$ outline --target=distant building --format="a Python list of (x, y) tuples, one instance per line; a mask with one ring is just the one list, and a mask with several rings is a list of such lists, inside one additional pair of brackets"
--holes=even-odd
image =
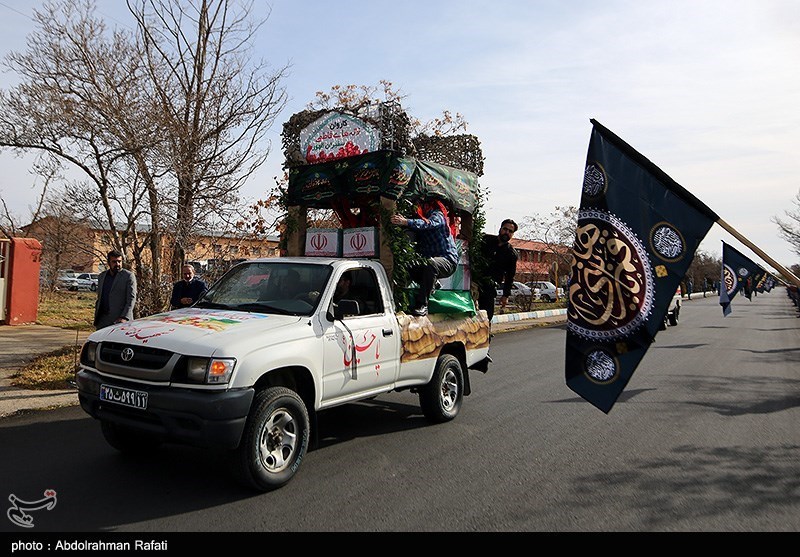
[[(106, 254), (112, 247), (110, 231), (52, 217), (45, 217), (22, 228), (27, 236), (39, 240), (42, 245), (42, 263), (43, 275), (55, 277), (59, 269), (71, 269), (78, 272), (97, 272), (105, 270)], [(278, 236), (255, 238), (246, 235), (216, 234), (212, 232), (200, 232), (186, 246), (186, 260), (193, 263), (199, 272), (217, 274), (224, 271), (234, 263), (247, 259), (279, 256)], [(172, 253), (171, 238), (166, 234), (162, 240), (162, 253), (166, 262)], [(137, 232), (144, 235), (148, 228), (141, 228)], [(146, 259), (143, 264), (150, 263)]]
[[(516, 280), (520, 282), (543, 281), (551, 281), (562, 288), (571, 271), (568, 265), (571, 249), (565, 246), (558, 246), (554, 247), (541, 242), (512, 238), (510, 243), (517, 251), (519, 256), (517, 267)], [(558, 277), (553, 276), (556, 269), (557, 264)]]

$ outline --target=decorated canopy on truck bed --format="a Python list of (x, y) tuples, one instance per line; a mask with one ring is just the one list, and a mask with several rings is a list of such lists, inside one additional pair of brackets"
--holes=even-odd
[(406, 156), (386, 149), (317, 164), (296, 167), (289, 169), (289, 183), (287, 195), (288, 205), (299, 205), (315, 208), (330, 208), (333, 201), (344, 197), (353, 200), (359, 198), (379, 195), (392, 199), (418, 199), (433, 197), (448, 201), (454, 208), (471, 214), (475, 208), (478, 191), (478, 177), (471, 172)]

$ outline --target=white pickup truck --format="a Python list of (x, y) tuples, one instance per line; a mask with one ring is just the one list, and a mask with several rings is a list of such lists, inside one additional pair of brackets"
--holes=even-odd
[(669, 304), (667, 311), (664, 316), (663, 324), (660, 327), (661, 330), (666, 330), (668, 326), (677, 326), (678, 324), (682, 301), (682, 296), (680, 286), (674, 294)]
[[(396, 312), (388, 277), (379, 261), (299, 257), (254, 260), (239, 264), (217, 281), (193, 307), (171, 311), (104, 328), (91, 334), (82, 349), (77, 378), (81, 408), (100, 421), (105, 440), (122, 452), (150, 450), (165, 441), (204, 447), (230, 449), (234, 472), (245, 484), (262, 491), (278, 488), (292, 479), (314, 438), (319, 410), (405, 389), (418, 393), (423, 414), (435, 423), (451, 420), (459, 413), (463, 396), (470, 394), (469, 369), (487, 371), (490, 327), (485, 312), (417, 317)], [(347, 293), (336, 291), (340, 279), (346, 273), (352, 283)]]

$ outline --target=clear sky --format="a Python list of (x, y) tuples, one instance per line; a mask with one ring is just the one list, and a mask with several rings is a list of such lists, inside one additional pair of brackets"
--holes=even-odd
[[(796, 0), (672, 0), (668, 2), (609, 0), (603, 2), (583, 0), (426, 0), (344, 0), (335, 3), (318, 0), (254, 0), (258, 12), (271, 15), (259, 34), (257, 53), (275, 66), (292, 64), (285, 85), (291, 100), (271, 133), (272, 151), (265, 168), (243, 189), (246, 197), (261, 197), (281, 169), (280, 124), (335, 84), (377, 85), (384, 78), (407, 95), (404, 108), (422, 121), (440, 116), (443, 109), (462, 114), (481, 143), (486, 162), (481, 186), (489, 191), (487, 230), (494, 231), (506, 216), (521, 222), (532, 213), (547, 214), (557, 206), (578, 205), (592, 117), (608, 127), (717, 212), (721, 217), (778, 262), (788, 267), (800, 260), (778, 233), (773, 216), (784, 217), (800, 187), (797, 169), (800, 150), (800, 3)], [(34, 178), (27, 173), (28, 162), (1, 155), (0, 191), (17, 215), (25, 215), (34, 201)], [(34, 3), (29, 0), (0, 0), (0, 54), (24, 48)], [(722, 239), (760, 263), (757, 256), (716, 225), (700, 248), (720, 256)], [(112, 25), (132, 25), (123, 0), (98, 0), (98, 11)], [(1, 74), (0, 87), (7, 88), (14, 76)]]

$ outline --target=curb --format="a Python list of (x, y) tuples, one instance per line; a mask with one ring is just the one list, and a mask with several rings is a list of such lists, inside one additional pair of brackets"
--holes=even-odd
[(529, 312), (523, 312), (519, 313), (494, 315), (491, 322), (492, 324), (513, 322), (517, 321), (532, 320), (557, 316), (566, 315), (567, 311), (565, 307), (560, 309), (544, 310)]

